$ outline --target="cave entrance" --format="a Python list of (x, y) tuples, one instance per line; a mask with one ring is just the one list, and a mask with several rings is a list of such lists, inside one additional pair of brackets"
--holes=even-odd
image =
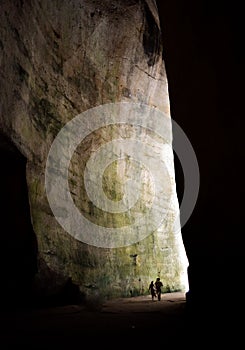
[(37, 243), (35, 234), (32, 227), (30, 213), (27, 184), (26, 181), (26, 159), (17, 149), (9, 139), (0, 134), (0, 157), (1, 161), (0, 184), (0, 204), (1, 222), (0, 245), (0, 257), (1, 289), (0, 291), (1, 303), (4, 307), (8, 302), (12, 305), (20, 305), (30, 301), (32, 281), (37, 269)]

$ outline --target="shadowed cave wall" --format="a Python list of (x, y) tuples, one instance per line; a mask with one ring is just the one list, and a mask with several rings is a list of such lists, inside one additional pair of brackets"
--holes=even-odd
[(31, 221), (27, 186), (26, 179), (26, 160), (23, 156), (6, 136), (0, 134), (0, 141), (1, 170), (0, 179), (0, 195), (1, 229), (0, 242), (1, 252), (0, 256), (1, 294), (1, 306), (4, 307), (10, 304), (16, 306), (26, 304), (32, 296), (32, 285), (34, 277), (37, 272), (37, 245), (36, 236), (33, 229)]

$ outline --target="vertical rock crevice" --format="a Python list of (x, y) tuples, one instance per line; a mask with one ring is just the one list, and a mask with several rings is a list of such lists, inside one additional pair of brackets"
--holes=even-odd
[(148, 57), (148, 59), (147, 64), (150, 66), (154, 66), (155, 64), (161, 56), (162, 50), (161, 30), (158, 23), (157, 22), (156, 18), (151, 10), (147, 1), (144, 3), (145, 23), (143, 37), (143, 42), (144, 52)]

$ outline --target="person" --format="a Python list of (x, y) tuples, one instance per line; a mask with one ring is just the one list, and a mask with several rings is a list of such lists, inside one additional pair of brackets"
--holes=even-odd
[(158, 277), (155, 282), (155, 287), (158, 300), (159, 302), (161, 299), (161, 288), (163, 285), (163, 284), (160, 279), (159, 277)]
[(156, 292), (154, 282), (155, 281), (151, 281), (150, 286), (149, 284), (149, 289), (152, 297), (152, 301), (154, 301), (154, 297), (158, 296), (156, 294)]

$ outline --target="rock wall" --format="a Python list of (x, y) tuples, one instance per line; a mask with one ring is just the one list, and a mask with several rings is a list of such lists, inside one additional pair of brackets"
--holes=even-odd
[[(185, 290), (187, 262), (180, 234), (173, 233), (173, 222), (178, 210), (171, 153), (168, 161), (172, 170), (171, 180), (173, 205), (165, 224), (142, 240), (127, 246), (108, 248), (91, 245), (73, 237), (58, 223), (49, 205), (45, 188), (45, 171), (48, 154), (52, 143), (60, 130), (77, 115), (94, 107), (117, 102), (132, 102), (145, 104), (153, 107), (170, 117), (170, 112), (167, 80), (162, 53), (161, 30), (159, 25), (158, 12), (154, 1), (125, 0), (109, 1), (84, 0), (52, 1), (45, 0), (21, 1), (1, 1), (0, 22), (1, 33), (0, 42), (1, 86), (0, 93), (1, 105), (0, 128), (27, 159), (26, 171), (32, 223), (38, 241), (39, 267), (37, 282), (47, 294), (68, 279), (79, 285), (80, 290), (87, 295), (97, 295), (105, 297), (126, 296), (147, 293), (149, 282), (160, 276), (164, 284), (164, 291)], [(125, 225), (127, 218), (121, 214), (105, 215), (95, 207), (86, 194), (83, 181), (83, 174), (87, 160), (99, 147), (114, 139), (126, 139), (136, 135), (140, 142), (147, 141), (151, 135), (140, 127), (136, 131), (129, 125), (115, 125), (93, 131), (78, 147), (71, 160), (69, 171), (69, 184), (73, 201), (79, 209), (88, 219), (101, 226), (106, 225), (117, 227)], [(102, 183), (109, 199), (116, 201), (120, 200), (121, 192), (117, 185), (126, 175), (126, 163), (117, 161), (107, 168)], [(147, 174), (146, 170), (141, 170), (141, 175)], [(149, 185), (142, 193), (148, 193)]]

